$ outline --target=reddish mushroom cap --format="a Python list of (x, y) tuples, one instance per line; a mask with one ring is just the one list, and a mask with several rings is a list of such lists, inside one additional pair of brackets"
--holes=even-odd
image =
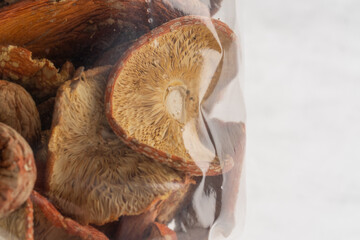
[(222, 87), (229, 83), (237, 71), (236, 58), (237, 46), (235, 36), (229, 27), (220, 21), (203, 17), (190, 16), (176, 19), (161, 26), (140, 38), (123, 56), (114, 69), (109, 79), (105, 100), (107, 118), (115, 133), (126, 143), (134, 149), (175, 169), (187, 172), (193, 175), (217, 175), (227, 171), (233, 166), (233, 158), (225, 156), (219, 159), (212, 143), (211, 135), (207, 129), (207, 124), (202, 116), (202, 103), (209, 99), (214, 99)]
[(31, 200), (34, 206), (34, 227), (35, 239), (73, 239), (73, 237), (78, 237), (75, 239), (90, 240), (109, 240), (103, 233), (90, 226), (84, 226), (78, 223), (72, 219), (64, 217), (47, 199), (35, 191), (33, 191), (31, 195)]
[(24, 203), (28, 198), (34, 186), (36, 178), (36, 168), (32, 150), (23, 137), (12, 128), (0, 122), (0, 217), (6, 216)]
[(24, 88), (17, 84), (2, 80), (0, 80), (0, 121), (10, 126), (20, 133), (32, 147), (35, 147), (39, 140), (40, 136), (41, 124), (39, 114), (34, 101), (30, 95)]

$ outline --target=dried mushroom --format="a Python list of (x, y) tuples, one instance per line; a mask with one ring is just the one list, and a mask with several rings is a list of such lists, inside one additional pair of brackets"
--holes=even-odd
[(57, 64), (63, 64), (66, 60), (70, 60), (76, 64), (84, 64), (97, 56), (110, 47), (124, 41), (135, 39), (155, 27), (175, 18), (189, 14), (209, 14), (201, 8), (206, 6), (196, 0), (187, 0), (187, 2), (199, 2), (190, 9), (186, 5), (183, 9), (183, 0), (150, 0), (124, 0), (120, 1), (82, 0), (73, 1), (69, 0), (56, 1), (42, 0), (25, 0), (0, 10), (0, 44), (10, 44), (25, 47), (34, 53), (35, 57), (45, 57), (53, 61)]
[[(32, 59), (32, 53), (28, 50), (23, 48), (9, 45), (11, 46), (0, 46), (0, 78), (18, 83), (22, 86), (36, 99), (40, 99), (52, 96), (55, 96), (57, 89), (62, 83), (71, 78), (75, 70), (73, 66), (70, 62), (66, 62), (62, 67), (60, 71), (55, 67), (53, 63), (45, 59)], [(2, 36), (0, 32), (0, 39)]]
[(32, 150), (23, 137), (12, 128), (0, 122), (0, 218), (7, 215), (22, 205), (28, 198), (33, 188), (36, 177), (36, 169)]
[(0, 121), (10, 126), (22, 135), (31, 146), (35, 146), (39, 140), (40, 137), (41, 125), (39, 114), (34, 101), (28, 92), (24, 88), (17, 84), (2, 80), (0, 80)]
[(32, 202), (29, 198), (24, 204), (9, 215), (0, 219), (0, 239), (15, 240), (34, 240), (33, 227), (33, 206)]
[(235, 61), (232, 51), (236, 44), (235, 35), (228, 26), (218, 20), (202, 17), (189, 16), (176, 19), (161, 26), (140, 38), (121, 58), (110, 77), (106, 93), (106, 114), (111, 127), (118, 136), (131, 147), (144, 154), (178, 170), (187, 172), (193, 175), (217, 175), (227, 171), (233, 166), (233, 158), (225, 156), (219, 158), (214, 148), (211, 135), (208, 131), (207, 124), (203, 117), (204, 111), (201, 105), (209, 99), (213, 99), (228, 82), (236, 71), (236, 66), (222, 64), (231, 59)]
[(171, 192), (183, 187), (187, 180), (175, 171), (152, 160), (130, 149), (113, 133), (106, 120), (103, 99), (105, 91), (107, 78), (109, 74), (109, 67), (100, 67), (84, 72), (78, 80), (68, 81), (58, 91), (54, 112), (51, 137), (49, 142), (48, 173), (48, 195), (57, 207), (65, 214), (84, 224), (91, 223), (98, 225), (117, 220), (121, 215), (137, 215), (145, 211), (160, 199), (166, 198)]
[(31, 195), (31, 199), (33, 203), (34, 209), (34, 231), (35, 239), (40, 240), (68, 239), (75, 240), (109, 240), (105, 235), (94, 228), (90, 226), (83, 226), (71, 219), (63, 216), (56, 209), (48, 200), (35, 191), (33, 191)]

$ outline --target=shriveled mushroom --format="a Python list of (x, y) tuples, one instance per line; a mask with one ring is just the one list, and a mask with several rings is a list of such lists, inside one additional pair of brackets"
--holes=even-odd
[[(45, 59), (33, 59), (30, 51), (24, 48), (13, 46), (0, 46), (0, 77), (6, 80), (10, 80), (19, 84), (25, 88), (35, 99), (40, 99), (47, 97), (55, 96), (57, 89), (62, 83), (71, 78), (75, 70), (73, 66), (70, 62), (66, 62), (62, 67), (60, 71), (56, 68), (53, 63)], [(2, 37), (0, 32), (0, 38)]]
[(69, 218), (64, 217), (61, 213), (57, 211), (55, 207), (44, 197), (35, 191), (33, 191), (31, 195), (31, 199), (33, 203), (34, 207), (34, 231), (35, 239), (44, 240), (62, 239), (77, 240), (109, 240), (103, 233), (90, 226), (84, 226)]
[(15, 240), (34, 240), (33, 217), (33, 206), (32, 201), (28, 198), (24, 204), (9, 215), (0, 219), (0, 239)]
[[(106, 114), (111, 127), (118, 136), (131, 147), (142, 153), (178, 170), (187, 172), (193, 175), (218, 175), (231, 169), (233, 165), (233, 159), (225, 154), (220, 159), (214, 148), (212, 137), (203, 114), (204, 110), (202, 104), (207, 100), (216, 98), (221, 93), (221, 89), (232, 79), (236, 72), (236, 42), (235, 35), (228, 26), (218, 20), (202, 17), (189, 16), (176, 19), (161, 26), (140, 38), (121, 58), (110, 77), (106, 93)], [(212, 105), (217, 103), (213, 100)]]
[(28, 198), (33, 188), (36, 177), (36, 169), (32, 150), (23, 137), (12, 128), (0, 122), (0, 218), (7, 215), (22, 205)]
[(34, 101), (28, 92), (24, 88), (17, 84), (2, 80), (0, 80), (0, 121), (12, 127), (23, 136), (30, 145), (34, 147), (38, 142), (40, 137), (41, 125), (39, 114)]
[(57, 64), (62, 64), (69, 59), (76, 64), (83, 64), (91, 58), (97, 56), (114, 44), (118, 44), (125, 39), (129, 31), (136, 38), (142, 34), (172, 19), (186, 15), (208, 15), (209, 10), (205, 5), (197, 0), (120, 0), (113, 1), (93, 0), (79, 0), (75, 2), (70, 0), (54, 1), (44, 0), (25, 0), (0, 10), (0, 44), (9, 44), (23, 46), (33, 52), (36, 57), (45, 57), (53, 61)]
[(167, 197), (171, 192), (180, 188), (188, 181), (181, 174), (146, 157), (130, 149), (113, 133), (106, 120), (103, 99), (105, 91), (107, 78), (109, 74), (109, 67), (99, 67), (83, 73), (80, 79), (66, 82), (58, 91), (54, 112), (51, 137), (49, 142), (48, 175), (48, 195), (55, 205), (60, 208), (63, 213), (74, 218), (82, 223), (92, 223), (99, 225), (116, 220), (123, 215), (138, 215), (145, 211), (159, 200)]

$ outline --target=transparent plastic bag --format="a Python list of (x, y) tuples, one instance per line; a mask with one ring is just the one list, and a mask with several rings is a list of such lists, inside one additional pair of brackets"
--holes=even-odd
[[(227, 239), (235, 227), (242, 227), (244, 203), (238, 200), (239, 192), (243, 195), (242, 181), (245, 144), (245, 111), (242, 92), (241, 49), (237, 28), (236, 0), (65, 0), (61, 1), (39, 0), (0, 1), (0, 122), (1, 174), (3, 178), (1, 182), (0, 236), (10, 239)], [(24, 176), (24, 172), (31, 172), (34, 176), (26, 180), (17, 180)], [(9, 176), (20, 184), (9, 182)]]

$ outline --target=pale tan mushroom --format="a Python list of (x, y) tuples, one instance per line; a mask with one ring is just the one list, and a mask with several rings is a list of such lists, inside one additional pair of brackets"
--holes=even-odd
[(106, 95), (106, 108), (108, 120), (115, 133), (125, 142), (134, 149), (165, 164), (178, 170), (187, 172), (193, 175), (217, 175), (230, 170), (233, 165), (233, 159), (224, 154), (221, 159), (217, 154), (203, 114), (204, 109), (202, 105), (206, 100), (212, 105), (216, 104), (216, 97), (221, 94), (221, 90), (233, 78), (237, 71), (236, 58), (237, 46), (235, 36), (229, 27), (218, 20), (202, 17), (189, 16), (176, 19), (157, 28), (142, 37), (123, 55), (109, 79)]
[(156, 202), (167, 197), (171, 192), (182, 187), (187, 181), (181, 174), (146, 157), (130, 149), (113, 133), (106, 120), (103, 98), (106, 86), (106, 82), (109, 72), (109, 67), (99, 67), (85, 72), (78, 80), (68, 81), (58, 91), (54, 112), (51, 137), (49, 142), (48, 175), (47, 181), (48, 187), (48, 194), (51, 200), (64, 214), (72, 217), (82, 223), (92, 223), (98, 225), (117, 220), (121, 215), (137, 215), (143, 213)]
[(63, 66), (60, 71), (55, 67), (53, 63), (45, 59), (33, 59), (30, 51), (24, 48), (13, 46), (0, 46), (0, 78), (12, 81), (17, 83), (25, 88), (36, 100), (53, 96), (55, 95), (58, 88), (62, 83), (71, 78), (75, 70), (73, 66), (70, 62), (66, 62)]
[(17, 84), (2, 80), (0, 80), (0, 121), (12, 127), (23, 136), (30, 145), (34, 147), (38, 142), (40, 137), (41, 125), (39, 114), (34, 101), (28, 92), (24, 88)]

